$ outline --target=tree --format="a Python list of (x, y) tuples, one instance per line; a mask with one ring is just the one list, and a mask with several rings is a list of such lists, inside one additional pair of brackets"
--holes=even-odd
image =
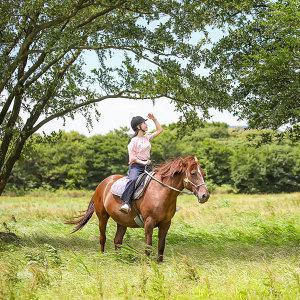
[(284, 191), (289, 192), (299, 191), (300, 186), (299, 165), (299, 154), (298, 147), (293, 148), (287, 145), (266, 144), (259, 148), (241, 147), (233, 153), (231, 160), (231, 178), (234, 186), (239, 192), (254, 193), (261, 193), (280, 192)]
[[(164, 133), (155, 139), (153, 143), (151, 158), (155, 165), (178, 156), (191, 155), (196, 155), (200, 164), (205, 171), (208, 184), (218, 185), (231, 184), (238, 192), (257, 193), (291, 192), (300, 190), (300, 142), (295, 142), (287, 135), (278, 137), (278, 132), (270, 130), (234, 130), (222, 123), (209, 123), (203, 122), (203, 126), (193, 131), (188, 131), (184, 137), (179, 135), (182, 123), (178, 122), (164, 127)], [(19, 193), (32, 188), (85, 188), (93, 190), (103, 179), (113, 174), (121, 174), (125, 175), (128, 169), (128, 159), (127, 146), (129, 139), (128, 128), (121, 128), (102, 135), (97, 135), (86, 137), (75, 132), (60, 132), (47, 137), (35, 133), (26, 145), (21, 157), (17, 162), (8, 181), (7, 189)]]
[(228, 29), (228, 34), (215, 44), (211, 51), (207, 50), (207, 59), (206, 66), (212, 69), (210, 76), (211, 80), (215, 82), (216, 88), (221, 84), (226, 87), (228, 93), (232, 98), (227, 104), (227, 108), (243, 118), (248, 119), (250, 127), (276, 129), (283, 125), (296, 126), (300, 121), (300, 46), (300, 5), (298, 0), (290, 0), (272, 1), (262, 9), (248, 15), (242, 13)]
[(129, 139), (128, 128), (122, 128), (110, 132), (105, 135), (96, 135), (89, 138), (86, 145), (86, 149), (84, 155), (86, 158), (86, 171), (87, 175), (84, 184), (81, 185), (86, 188), (93, 189), (98, 185), (100, 181), (112, 174), (126, 174), (128, 170), (128, 154), (127, 147)]
[(8, 185), (26, 189), (35, 188), (46, 186), (54, 188), (64, 187), (69, 188), (82, 188), (85, 181), (86, 183), (87, 173), (86, 167), (87, 161), (87, 155), (83, 155), (86, 150), (86, 146), (88, 139), (84, 136), (75, 132), (66, 133), (65, 131), (55, 135), (44, 137), (38, 134), (34, 134), (24, 149), (21, 157), (16, 164), (8, 181)]
[[(132, 98), (139, 99), (148, 98), (155, 99), (163, 96), (171, 98), (178, 110), (184, 111), (189, 108), (200, 107), (206, 114), (210, 106), (223, 107), (227, 97), (221, 86), (216, 90), (208, 80), (198, 73), (202, 62), (201, 49), (206, 41), (205, 36), (208, 26), (223, 26), (224, 22), (231, 22), (237, 13), (247, 12), (254, 7), (260, 9), (261, 0), (248, 0), (241, 6), (239, 0), (223, 3), (219, 1), (173, 0), (65, 0), (25, 0), (15, 1), (9, 0), (0, 2), (1, 15), (0, 30), (0, 67), (1, 71), (0, 86), (0, 135), (0, 194), (2, 193), (12, 169), (18, 159), (27, 140), (45, 124), (56, 118), (73, 117), (75, 112), (80, 112), (85, 115), (90, 125), (91, 119), (91, 111), (97, 102), (111, 98)], [(84, 56), (93, 51), (97, 54), (98, 63), (90, 73), (85, 71)], [(192, 38), (194, 32), (201, 33), (197, 41)], [(119, 57), (120, 65), (114, 63), (114, 57)]]

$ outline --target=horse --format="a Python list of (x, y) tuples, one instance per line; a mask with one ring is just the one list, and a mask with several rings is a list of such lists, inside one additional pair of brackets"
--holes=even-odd
[(142, 197), (137, 200), (132, 204), (136, 209), (132, 209), (128, 214), (118, 211), (123, 201), (117, 196), (111, 193), (111, 185), (117, 180), (123, 177), (123, 175), (112, 175), (104, 179), (97, 187), (84, 214), (67, 222), (69, 224), (77, 225), (72, 232), (80, 230), (89, 220), (95, 212), (99, 220), (100, 239), (99, 237), (101, 252), (104, 252), (106, 240), (106, 228), (108, 220), (111, 217), (117, 224), (117, 229), (114, 240), (116, 250), (120, 249), (125, 234), (128, 227), (133, 228), (139, 227), (134, 220), (137, 210), (144, 220), (144, 228), (146, 243), (146, 255), (150, 256), (152, 245), (153, 228), (158, 227), (158, 262), (162, 262), (164, 253), (166, 236), (168, 232), (173, 217), (176, 211), (176, 200), (178, 195), (183, 192), (184, 187), (197, 197), (199, 203), (205, 203), (210, 196), (204, 180), (204, 173), (200, 166), (196, 157), (192, 156), (179, 157), (161, 164), (154, 168), (155, 173), (145, 191)]

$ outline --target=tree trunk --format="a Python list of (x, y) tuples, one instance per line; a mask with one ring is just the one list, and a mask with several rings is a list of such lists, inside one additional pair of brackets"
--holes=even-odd
[(15, 164), (19, 158), (27, 139), (31, 135), (27, 134), (21, 133), (19, 138), (11, 151), (11, 152), (2, 167), (0, 171), (0, 195), (2, 194), (4, 190), (12, 170)]

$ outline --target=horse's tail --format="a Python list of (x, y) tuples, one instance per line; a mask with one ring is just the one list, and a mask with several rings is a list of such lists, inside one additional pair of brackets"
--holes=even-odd
[(93, 214), (95, 210), (94, 205), (94, 201), (93, 196), (90, 201), (87, 209), (84, 214), (77, 216), (72, 219), (65, 222), (67, 224), (68, 224), (77, 225), (71, 233), (73, 233), (81, 229), (85, 226), (85, 224), (89, 221)]

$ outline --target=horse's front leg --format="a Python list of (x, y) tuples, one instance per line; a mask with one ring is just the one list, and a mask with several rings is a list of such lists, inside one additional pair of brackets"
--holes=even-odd
[(148, 217), (145, 221), (144, 230), (145, 228), (145, 234), (146, 244), (147, 244), (145, 252), (148, 257), (151, 253), (152, 248), (152, 244), (153, 230), (155, 225), (155, 221), (152, 218)]
[(162, 262), (163, 260), (163, 255), (165, 247), (165, 242), (166, 236), (170, 226), (171, 222), (172, 221), (168, 221), (168, 222), (163, 223), (159, 225), (158, 238), (158, 259), (157, 257), (158, 262)]

